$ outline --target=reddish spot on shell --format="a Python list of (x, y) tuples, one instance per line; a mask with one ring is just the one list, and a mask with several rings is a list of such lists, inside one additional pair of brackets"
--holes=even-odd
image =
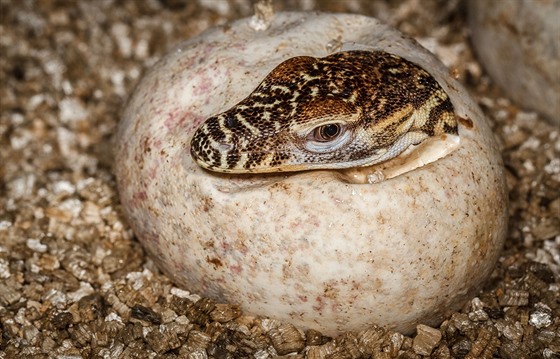
[(206, 75), (201, 75), (199, 80), (193, 87), (193, 94), (196, 96), (200, 96), (209, 93), (212, 87), (213, 83), (212, 84), (212, 79)]
[(185, 116), (182, 116), (182, 118), (178, 117), (176, 112), (174, 111), (167, 114), (167, 118), (164, 120), (164, 124), (165, 128), (169, 131), (171, 131), (175, 130), (177, 126), (181, 123), (181, 120), (185, 121), (184, 120)]
[(323, 301), (322, 297), (317, 296), (315, 300), (317, 304), (316, 303), (313, 307), (314, 310), (318, 312), (322, 312), (325, 307), (325, 303)]
[(135, 202), (138, 201), (145, 201), (147, 199), (147, 195), (145, 191), (138, 191), (140, 192), (135, 192), (133, 195), (133, 199)]
[(235, 273), (236, 274), (240, 274), (243, 270), (241, 266), (236, 264), (237, 265), (232, 265), (229, 267), (231, 272)]

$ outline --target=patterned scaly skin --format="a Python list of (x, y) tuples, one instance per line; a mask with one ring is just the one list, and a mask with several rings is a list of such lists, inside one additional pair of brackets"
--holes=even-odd
[(302, 56), (287, 60), (274, 69), (250, 95), (227, 111), (207, 119), (195, 132), (191, 142), (191, 153), (194, 160), (202, 167), (212, 171), (231, 173), (255, 173), (320, 169), (338, 169), (372, 165), (396, 157), (411, 145), (420, 143), (429, 137), (447, 134), (458, 135), (457, 123), (452, 104), (446, 93), (429, 73), (405, 59), (383, 52), (349, 51), (336, 53), (322, 58)]

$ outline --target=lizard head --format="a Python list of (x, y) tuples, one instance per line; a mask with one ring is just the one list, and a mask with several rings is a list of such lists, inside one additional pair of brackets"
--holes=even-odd
[(191, 156), (201, 167), (214, 171), (232, 173), (252, 173), (322, 169), (339, 169), (372, 165), (396, 157), (411, 145), (419, 143), (430, 137), (446, 133), (457, 134), (457, 125), (451, 102), (437, 82), (425, 71), (407, 60), (382, 52), (351, 51), (337, 53), (323, 58), (297, 57), (287, 60), (274, 69), (249, 96), (225, 112), (209, 118), (195, 131), (191, 143)]

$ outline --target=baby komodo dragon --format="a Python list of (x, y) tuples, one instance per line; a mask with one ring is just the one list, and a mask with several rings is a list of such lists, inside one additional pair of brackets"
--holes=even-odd
[(339, 169), (373, 165), (396, 157), (410, 146), (418, 144), (431, 137), (446, 134), (458, 135), (457, 124), (453, 106), (448, 96), (432, 76), (422, 68), (400, 57), (384, 52), (360, 51), (346, 51), (319, 58), (304, 56), (288, 59), (276, 67), (249, 96), (230, 109), (206, 120), (195, 132), (191, 142), (191, 156), (202, 167), (212, 171), (231, 173), (252, 173), (322, 169)]

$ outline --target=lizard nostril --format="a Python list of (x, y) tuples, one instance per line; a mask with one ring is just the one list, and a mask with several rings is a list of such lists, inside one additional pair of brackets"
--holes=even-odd
[(227, 128), (232, 129), (233, 129), (237, 128), (238, 124), (235, 118), (231, 115), (227, 115), (226, 120), (226, 124)]

